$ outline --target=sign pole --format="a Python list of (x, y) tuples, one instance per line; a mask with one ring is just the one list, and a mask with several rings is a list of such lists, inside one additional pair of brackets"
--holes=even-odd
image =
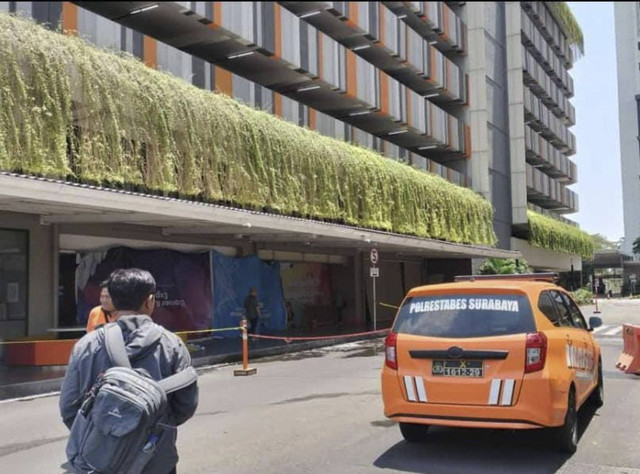
[(376, 286), (376, 280), (379, 275), (379, 271), (376, 266), (379, 258), (377, 249), (372, 248), (370, 252), (370, 259), (372, 266), (370, 269), (370, 276), (372, 277), (373, 291), (373, 330), (376, 331), (377, 329), (377, 309)]
[(377, 329), (377, 311), (376, 290), (376, 282), (377, 278), (373, 277), (373, 324), (373, 330), (376, 331)]

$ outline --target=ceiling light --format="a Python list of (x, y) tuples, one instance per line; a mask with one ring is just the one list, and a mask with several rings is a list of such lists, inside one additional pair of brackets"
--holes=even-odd
[(433, 149), (437, 148), (437, 145), (431, 145), (427, 146), (423, 146), (418, 148), (418, 150), (426, 150)]
[(322, 13), (322, 10), (318, 10), (316, 11), (308, 12), (301, 15), (298, 17), (301, 19), (307, 18)]
[(231, 55), (226, 58), (230, 60), (235, 59), (247, 56), (254, 54), (254, 51), (246, 51), (248, 52), (244, 52)]
[(401, 129), (403, 130), (398, 130), (390, 132), (387, 134), (388, 136), (402, 134), (408, 132), (408, 130), (406, 129)]
[(432, 40), (434, 41), (429, 41), (428, 44), (430, 45), (434, 45), (438, 43), (438, 41), (436, 40)]
[(130, 12), (130, 15), (133, 15), (148, 11), (152, 10), (158, 7), (160, 5), (156, 4), (153, 4), (155, 5), (151, 5), (134, 10)]
[(318, 89), (322, 86), (319, 85), (311, 85), (313, 86), (309, 86), (298, 89), (297, 92), (303, 92)]
[(424, 96), (425, 98), (429, 98), (436, 97), (440, 95), (439, 93), (432, 93)]
[(405, 14), (400, 14), (402, 15), (398, 15), (398, 19), (402, 19), (407, 17), (407, 15)]
[(357, 51), (367, 49), (371, 47), (371, 45), (369, 44), (365, 45), (363, 45), (352, 48), (352, 51)]

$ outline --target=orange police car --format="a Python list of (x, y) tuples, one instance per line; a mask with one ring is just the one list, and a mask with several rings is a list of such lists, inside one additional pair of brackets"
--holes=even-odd
[(575, 452), (578, 442), (577, 411), (587, 401), (599, 407), (603, 402), (603, 386), (601, 352), (591, 333), (592, 329), (603, 324), (600, 318), (592, 317), (587, 324), (580, 310), (564, 289), (552, 283), (555, 274), (456, 277), (456, 283), (431, 285), (415, 288), (408, 293), (399, 309), (392, 329), (385, 342), (385, 362), (382, 372), (382, 391), (385, 416), (399, 423), (402, 435), (409, 442), (423, 441), (429, 425), (460, 427), (519, 429), (554, 428), (558, 447), (565, 452)]

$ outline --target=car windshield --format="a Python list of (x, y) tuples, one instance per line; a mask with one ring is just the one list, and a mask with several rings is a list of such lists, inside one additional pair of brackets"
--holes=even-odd
[(535, 332), (535, 324), (528, 298), (522, 294), (449, 294), (447, 295), (408, 297), (403, 304), (396, 319), (393, 329), (394, 332), (406, 334), (437, 337), (459, 338), (482, 337)]

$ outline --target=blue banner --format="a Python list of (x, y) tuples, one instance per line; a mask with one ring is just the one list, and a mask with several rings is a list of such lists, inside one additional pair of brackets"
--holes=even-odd
[[(259, 334), (271, 334), (283, 331), (286, 327), (286, 314), (284, 306), (282, 287), (280, 276), (280, 264), (276, 262), (264, 262), (254, 256), (242, 257), (227, 257), (215, 251), (211, 251), (212, 284), (213, 302), (213, 328), (233, 327), (238, 326), (244, 314), (244, 301), (252, 287), (257, 289), (257, 296), (261, 312), (257, 332)], [(238, 336), (237, 332), (227, 334)]]

